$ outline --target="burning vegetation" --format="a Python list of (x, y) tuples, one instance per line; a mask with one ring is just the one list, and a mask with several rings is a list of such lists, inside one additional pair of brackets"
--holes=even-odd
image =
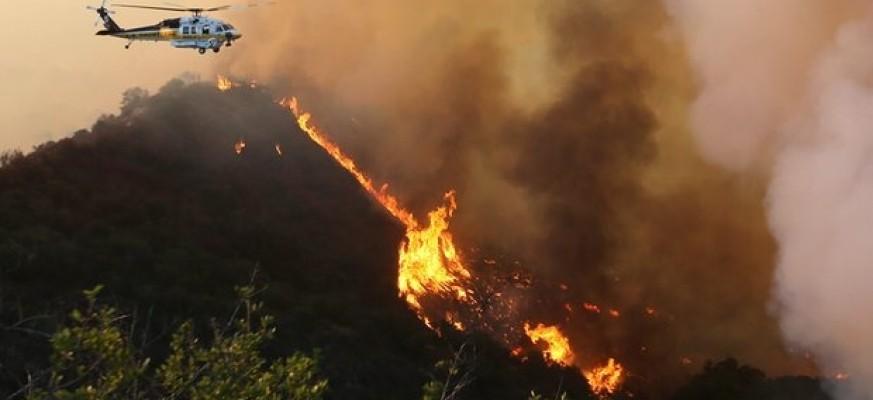
[(247, 144), (243, 138), (239, 138), (234, 144), (234, 150), (237, 155), (239, 155), (243, 153), (245, 149)]
[[(368, 177), (346, 153), (312, 122), (312, 115), (301, 108), (298, 98), (280, 99), (279, 104), (289, 109), (296, 119), (300, 128), (349, 172), (368, 193), (406, 228), (406, 238), (399, 248), (397, 292), (416, 313), (421, 321), (432, 329), (437, 329), (433, 318), (438, 318), (459, 330), (490, 325), (482, 309), (482, 300), (473, 288), (476, 279), (464, 263), (462, 254), (457, 249), (449, 227), (449, 221), (458, 206), (454, 191), (447, 192), (444, 197), (445, 204), (429, 212), (427, 225), (420, 224), (413, 214), (402, 207), (397, 199), (388, 192), (388, 185), (383, 185), (377, 190), (372, 178)], [(576, 359), (568, 339), (556, 326), (547, 326), (540, 323), (533, 327), (526, 321), (523, 326), (525, 335), (536, 345), (544, 345), (543, 354), (547, 359), (564, 366), (574, 366)], [(582, 372), (595, 392), (601, 395), (615, 393), (622, 380), (623, 367), (610, 357), (607, 365)], [(424, 304), (426, 300), (432, 305), (434, 298), (444, 304), (439, 311), (428, 309)], [(489, 301), (502, 301), (503, 295), (499, 292), (489, 295)], [(610, 309), (609, 314), (614, 317), (619, 317), (619, 311)], [(500, 307), (511, 310), (513, 304), (509, 303)], [(490, 259), (486, 264), (493, 265), (497, 263)], [(468, 316), (468, 321), (461, 319), (460, 315)], [(497, 321), (504, 324), (508, 321)]]
[(399, 255), (398, 288), (400, 294), (428, 326), (432, 326), (430, 320), (422, 306), (421, 298), (425, 296), (449, 297), (461, 302), (469, 302), (471, 292), (464, 283), (470, 279), (470, 273), (461, 261), (461, 257), (455, 247), (449, 228), (449, 220), (457, 205), (453, 191), (445, 194), (446, 204), (428, 213), (428, 225), (422, 227), (412, 213), (401, 207), (398, 200), (387, 191), (387, 184), (377, 190), (373, 181), (360, 170), (354, 161), (347, 155), (312, 123), (310, 114), (302, 110), (296, 98), (280, 100), (280, 104), (289, 108), (294, 115), (300, 127), (316, 143), (323, 148), (342, 166), (353, 175), (363, 188), (406, 228), (406, 241), (400, 246)]
[(572, 365), (575, 360), (575, 356), (570, 348), (569, 339), (555, 326), (547, 326), (541, 323), (533, 327), (528, 323), (524, 323), (524, 329), (525, 333), (535, 345), (543, 345), (543, 354), (550, 360), (556, 363), (566, 366)]
[(223, 91), (227, 91), (233, 88), (234, 85), (232, 81), (228, 78), (224, 76), (220, 75), (217, 76), (216, 86), (218, 90)]
[[(317, 126), (296, 100), (288, 99), (278, 108), (269, 90), (231, 82), (228, 90), (176, 81), (152, 97), (136, 91), (126, 94), (121, 115), (102, 118), (92, 129), (13, 160), (0, 170), (0, 201), (3, 205), (0, 269), (0, 328), (43, 328), (39, 321), (19, 322), (18, 303), (35, 314), (59, 293), (93, 285), (93, 276), (107, 283), (126, 304), (155, 304), (154, 335), (175, 318), (216, 314), (188, 312), (222, 305), (222, 294), (244, 279), (253, 266), (260, 266), (270, 281), (265, 304), (278, 317), (280, 349), (271, 349), (270, 359), (287, 356), (285, 345), (308, 350), (322, 348), (333, 399), (419, 398), (436, 360), (446, 360), (462, 341), (474, 340), (480, 366), (468, 398), (524, 399), (531, 390), (545, 394), (561, 381), (572, 398), (590, 398), (589, 388), (602, 398), (670, 398), (675, 389), (655, 393), (661, 376), (644, 369), (682, 367), (684, 388), (674, 399), (722, 398), (728, 387), (732, 398), (775, 398), (761, 393), (817, 393), (817, 379), (766, 379), (761, 372), (731, 360), (715, 363), (705, 361), (720, 354), (687, 351), (650, 337), (650, 328), (684, 318), (675, 308), (647, 296), (632, 305), (598, 291), (606, 284), (562, 276), (550, 281), (540, 269), (525, 267), (514, 255), (475, 246), (464, 223), (482, 212), (468, 196), (468, 186), (436, 184), (441, 203), (429, 208), (414, 206), (401, 181), (390, 190), (363, 171), (373, 161), (353, 158)], [(0, 364), (0, 397), (15, 391), (33, 357), (16, 349), (31, 349), (16, 330), (0, 329)], [(833, 381), (850, 382), (858, 379), (854, 373), (827, 374)], [(614, 285), (630, 292), (639, 289), (629, 281)], [(233, 145), (243, 138), (246, 146), (238, 155)]]
[(623, 369), (622, 365), (618, 364), (614, 359), (610, 358), (606, 365), (585, 372), (584, 374), (592, 390), (597, 394), (603, 396), (615, 393), (619, 388), (623, 373)]

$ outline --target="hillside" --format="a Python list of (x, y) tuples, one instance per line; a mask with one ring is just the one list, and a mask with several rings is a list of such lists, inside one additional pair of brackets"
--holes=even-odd
[[(210, 85), (172, 81), (153, 97), (138, 89), (126, 92), (120, 114), (102, 117), (92, 128), (55, 143), (44, 144), (26, 156), (7, 155), (0, 173), (0, 322), (5, 329), (0, 329), (0, 398), (24, 378), (25, 371), (39, 369), (47, 360), (46, 341), (38, 332), (51, 332), (67, 311), (80, 300), (81, 290), (105, 283), (106, 297), (136, 317), (146, 352), (154, 351), (178, 322), (191, 317), (206, 327), (209, 318), (227, 316), (233, 305), (233, 286), (245, 283), (256, 268), (268, 312), (278, 317), (279, 337), (266, 354), (277, 357), (298, 350), (320, 354), (323, 373), (330, 379), (331, 399), (414, 399), (434, 371), (433, 363), (444, 358), (466, 338), (477, 344), (477, 380), (468, 391), (469, 398), (523, 398), (531, 389), (552, 393), (560, 384), (578, 399), (588, 390), (578, 374), (546, 366), (536, 359), (522, 364), (489, 340), (450, 334), (441, 338), (421, 324), (396, 294), (397, 248), (403, 232), (400, 226), (365, 194), (353, 179), (301, 133), (287, 111), (275, 105), (270, 94), (255, 88), (221, 93)], [(238, 155), (234, 146), (241, 138), (246, 144)]]
[[(440, 335), (425, 327), (397, 295), (397, 248), (403, 237), (403, 227), (365, 193), (355, 180), (300, 130), (286, 108), (278, 107), (270, 93), (259, 88), (238, 88), (222, 94), (211, 85), (172, 81), (153, 96), (135, 88), (125, 93), (120, 113), (103, 117), (92, 126), (58, 142), (44, 144), (26, 156), (8, 152), (0, 158), (0, 396), (5, 398), (24, 382), (28, 374), (48, 365), (47, 335), (55, 331), (69, 310), (82, 303), (81, 291), (104, 283), (104, 299), (130, 314), (137, 345), (148, 356), (161, 359), (170, 331), (189, 318), (205, 333), (211, 318), (225, 318), (234, 308), (233, 287), (248, 282), (254, 271), (268, 313), (277, 317), (278, 337), (263, 353), (272, 358), (301, 351), (319, 356), (322, 373), (330, 380), (329, 399), (419, 399), (423, 383), (441, 375), (435, 364), (450, 357), (464, 342), (475, 348), (474, 381), (462, 394), (463, 399), (526, 399), (531, 390), (547, 394), (566, 390), (572, 399), (594, 398), (577, 370), (550, 366), (532, 352), (524, 362), (510, 356), (507, 350), (483, 335), (458, 333), (443, 325)], [(722, 398), (795, 398), (826, 399), (817, 380), (809, 378), (766, 378), (761, 371), (730, 360), (709, 364), (673, 396), (677, 399)], [(645, 398), (650, 381), (632, 374), (619, 398)]]

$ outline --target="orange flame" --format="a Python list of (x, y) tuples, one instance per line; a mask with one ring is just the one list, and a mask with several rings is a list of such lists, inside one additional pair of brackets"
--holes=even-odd
[[(298, 125), (315, 143), (321, 147), (355, 178), (365, 191), (406, 227), (406, 239), (399, 249), (398, 289), (401, 296), (427, 326), (433, 328), (431, 320), (425, 313), (421, 302), (423, 297), (435, 296), (457, 300), (468, 304), (472, 302), (472, 290), (465, 286), (472, 277), (454, 243), (449, 228), (449, 221), (457, 207), (454, 190), (444, 195), (445, 204), (428, 213), (428, 225), (422, 228), (412, 213), (400, 206), (398, 199), (389, 193), (386, 184), (377, 189), (372, 179), (361, 170), (352, 158), (345, 153), (312, 123), (312, 115), (302, 110), (296, 98), (280, 100), (279, 104), (290, 109), (297, 120)], [(575, 356), (570, 347), (568, 338), (555, 326), (547, 326), (541, 323), (532, 328), (529, 323), (524, 323), (524, 331), (533, 343), (545, 346), (544, 355), (554, 362), (564, 366), (574, 365)], [(623, 367), (610, 358), (608, 365), (583, 373), (596, 393), (613, 393), (620, 383)], [(444, 319), (458, 329), (464, 331), (465, 327), (456, 314), (446, 313)], [(587, 303), (583, 305), (586, 310), (599, 313), (599, 306)], [(511, 351), (516, 356), (522, 356), (523, 348), (516, 348)], [(281, 156), (281, 150), (277, 145), (277, 151)]]
[(417, 227), (417, 222), (412, 214), (401, 207), (398, 200), (386, 192), (387, 185), (378, 190), (372, 180), (363, 173), (352, 158), (347, 155), (311, 122), (312, 117), (310, 113), (302, 111), (296, 98), (280, 100), (280, 104), (290, 109), (295, 116), (300, 127), (312, 140), (326, 151), (345, 169), (352, 174), (362, 187), (382, 205), (392, 215), (403, 223), (409, 229)]
[[(471, 294), (470, 290), (464, 287), (463, 283), (472, 276), (463, 263), (450, 234), (448, 221), (457, 207), (454, 191), (445, 194), (446, 204), (428, 213), (429, 224), (422, 228), (411, 212), (401, 207), (397, 198), (387, 192), (387, 184), (377, 190), (373, 180), (360, 169), (352, 158), (345, 153), (311, 122), (311, 113), (302, 111), (296, 98), (281, 100), (280, 104), (290, 109), (297, 119), (298, 125), (313, 141), (324, 149), (344, 168), (353, 175), (360, 185), (393, 216), (406, 226), (406, 240), (399, 249), (399, 262), (398, 285), (399, 293), (427, 325), (433, 327), (425, 316), (421, 301), (423, 297), (431, 295), (468, 302)], [(463, 325), (456, 320), (451, 322), (456, 328), (463, 329)]]
[(614, 393), (619, 387), (622, 380), (624, 369), (622, 365), (618, 363), (611, 357), (605, 366), (595, 368), (583, 373), (594, 393), (602, 397)]
[(244, 151), (246, 147), (246, 142), (241, 137), (234, 145), (234, 149), (236, 154), (239, 155)]
[(583, 303), (583, 308), (588, 311), (594, 313), (600, 313), (600, 309), (597, 305), (590, 303)]
[(449, 295), (455, 299), (466, 302), (471, 293), (461, 284), (472, 276), (463, 264), (453, 242), (452, 236), (448, 230), (448, 221), (457, 206), (453, 191), (449, 191), (445, 196), (447, 204), (428, 213), (429, 223), (427, 228), (407, 227), (406, 241), (399, 249), (399, 263), (398, 286), (400, 293), (413, 308), (420, 311), (422, 307), (419, 299), (429, 294)]
[(222, 75), (217, 75), (216, 86), (218, 90), (223, 92), (224, 91), (230, 90), (234, 85), (232, 81), (226, 77)]
[(541, 323), (532, 329), (530, 324), (526, 322), (524, 325), (524, 331), (534, 344), (545, 344), (546, 348), (543, 350), (543, 354), (549, 359), (556, 363), (566, 366), (572, 365), (575, 357), (570, 347), (568, 338), (555, 326), (548, 326)]

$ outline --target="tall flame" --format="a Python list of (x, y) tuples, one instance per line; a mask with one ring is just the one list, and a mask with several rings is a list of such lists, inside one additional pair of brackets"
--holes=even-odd
[(622, 365), (618, 363), (611, 357), (606, 364), (583, 373), (588, 382), (593, 392), (603, 397), (609, 394), (613, 394), (620, 386), (623, 376), (624, 369)]
[(419, 229), (414, 227), (407, 228), (406, 241), (400, 248), (399, 261), (398, 288), (408, 303), (417, 310), (422, 310), (419, 298), (430, 293), (447, 294), (458, 300), (466, 302), (469, 297), (469, 289), (462, 286), (462, 282), (470, 278), (470, 273), (463, 264), (455, 247), (450, 233), (448, 220), (452, 215), (457, 206), (454, 191), (445, 194), (446, 204), (428, 213), (429, 222), (428, 227)]
[(545, 344), (546, 348), (542, 351), (546, 357), (554, 362), (564, 366), (569, 366), (573, 364), (575, 356), (570, 347), (568, 338), (555, 326), (548, 326), (541, 323), (532, 328), (529, 323), (524, 323), (524, 329), (525, 333), (531, 340), (535, 344)]
[[(465, 302), (469, 301), (472, 292), (462, 284), (472, 276), (463, 263), (450, 234), (448, 221), (457, 207), (454, 191), (450, 191), (444, 195), (446, 204), (428, 213), (428, 225), (422, 228), (412, 213), (401, 207), (397, 198), (387, 192), (387, 184), (377, 189), (372, 179), (365, 174), (356, 164), (352, 158), (347, 155), (312, 123), (311, 114), (302, 110), (296, 98), (281, 100), (280, 104), (289, 108), (295, 116), (300, 127), (312, 140), (326, 151), (344, 168), (353, 175), (360, 185), (390, 213), (406, 226), (406, 240), (399, 249), (399, 261), (398, 284), (399, 293), (426, 324), (431, 325), (424, 312), (421, 302), (423, 297), (433, 295)], [(459, 323), (454, 323), (457, 329), (464, 326)]]

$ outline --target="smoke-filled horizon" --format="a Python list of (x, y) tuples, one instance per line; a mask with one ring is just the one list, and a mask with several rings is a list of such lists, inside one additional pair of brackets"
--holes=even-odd
[(679, 0), (666, 2), (684, 32), (701, 89), (691, 108), (691, 122), (703, 154), (712, 161), (732, 170), (765, 169), (771, 177), (767, 200), (769, 225), (780, 247), (773, 291), (773, 310), (780, 318), (782, 330), (790, 345), (810, 350), (823, 370), (842, 371), (851, 378), (834, 391), (840, 399), (873, 398), (873, 362), (871, 357), (873, 326), (867, 316), (873, 304), (868, 285), (873, 254), (870, 246), (873, 192), (871, 147), (873, 126), (873, 92), (870, 79), (873, 68), (873, 11), (867, 3), (849, 0), (819, 3), (737, 1), (717, 6), (711, 3)]
[[(303, 1), (280, 5), (246, 22), (256, 36), (272, 35), (276, 40), (258, 42), (224, 61), (219, 70), (269, 83), (279, 92), (300, 96), (314, 113), (316, 120), (376, 178), (385, 182), (418, 214), (432, 208), (449, 188), (458, 190), (459, 207), (453, 231), (480, 254), (519, 260), (541, 280), (567, 286), (566, 291), (545, 290), (527, 306), (547, 322), (564, 325), (584, 363), (615, 356), (628, 361), (643, 377), (689, 374), (710, 358), (736, 356), (776, 373), (816, 373), (814, 367), (802, 360), (803, 351), (784, 347), (776, 320), (768, 311), (775, 252), (763, 206), (766, 172), (737, 175), (702, 162), (695, 153), (702, 140), (686, 129), (686, 114), (697, 87), (695, 53), (675, 9), (659, 3), (544, 1), (415, 4), (383, 0), (360, 5), (330, 1)], [(579, 308), (586, 301), (627, 312), (620, 318), (593, 317), (580, 312), (567, 316), (563, 303)], [(281, 27), (274, 25), (276, 14), (288, 17)], [(643, 311), (650, 307), (658, 309), (655, 321)]]

